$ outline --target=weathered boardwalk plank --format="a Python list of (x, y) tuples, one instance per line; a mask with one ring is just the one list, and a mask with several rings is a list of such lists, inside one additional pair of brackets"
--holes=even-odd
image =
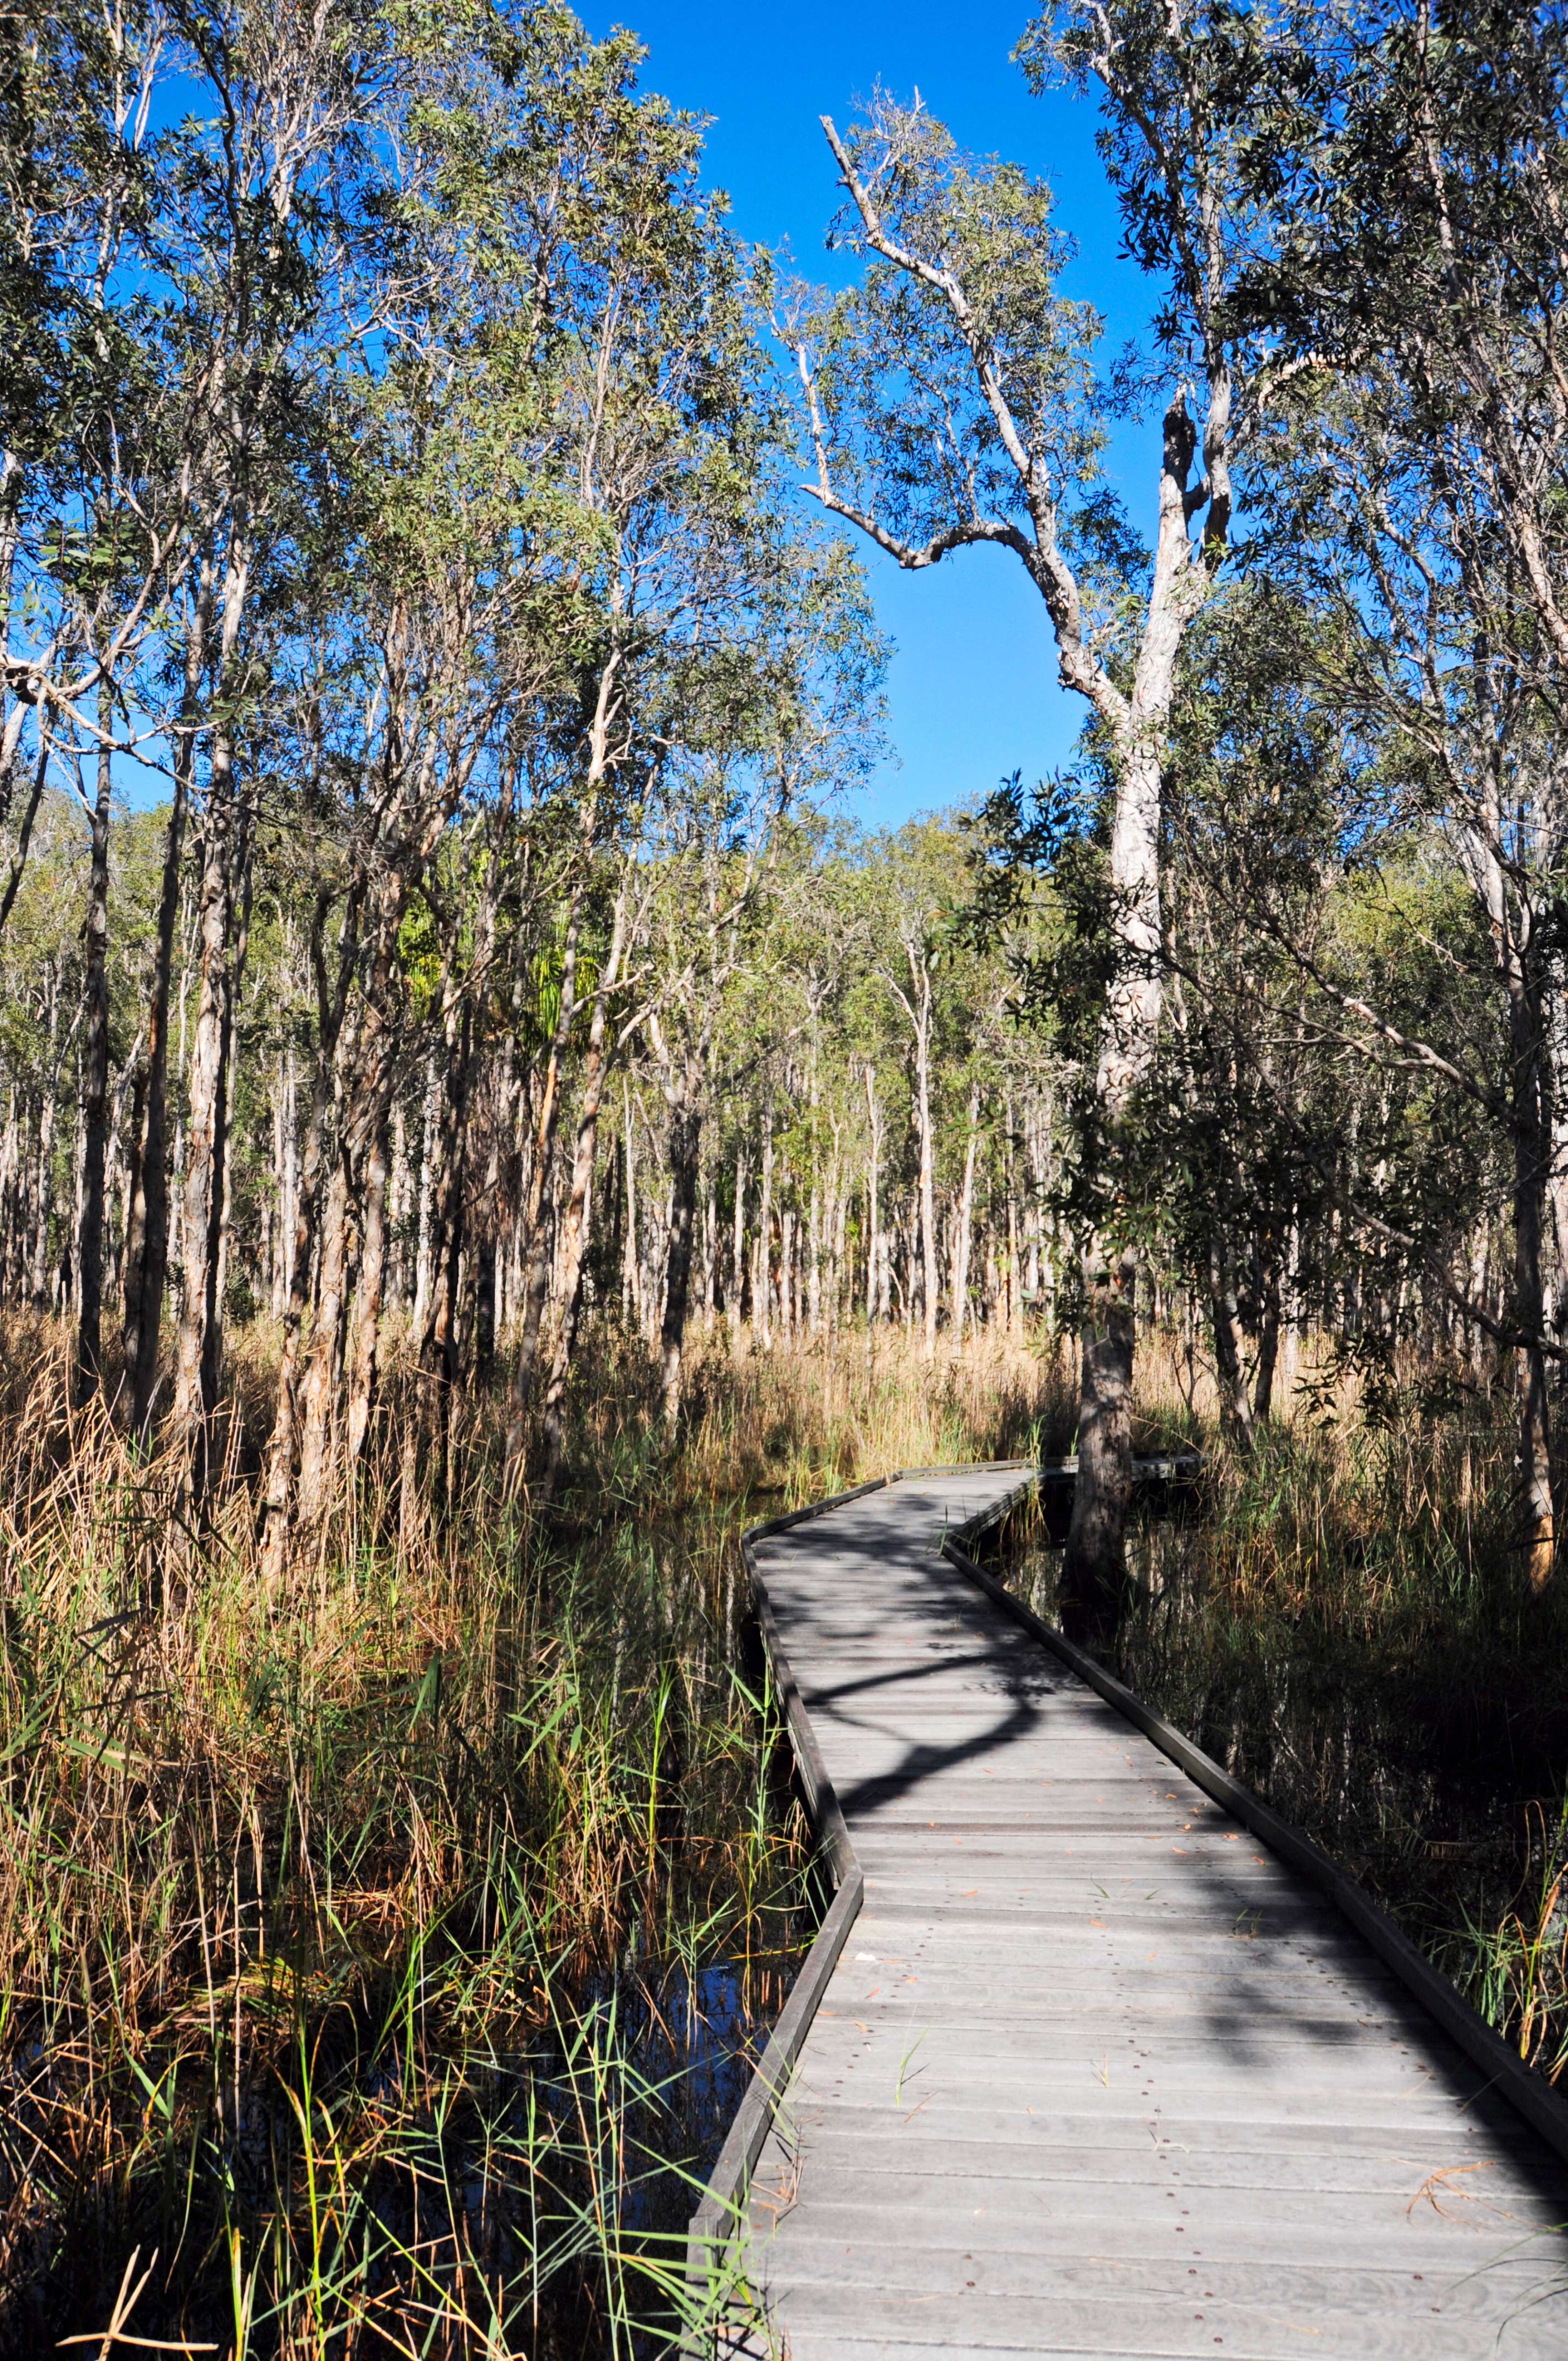
[(760, 2313), (732, 2331), (729, 2351), (813, 2361), (1010, 2354), (1256, 2356), (1256, 2361), (1464, 2361), (1568, 2353), (1568, 2167), (1534, 2136), (1323, 1896), (1222, 1811), (1155, 1746), (939, 1554), (943, 1538), (1013, 1489), (1018, 1471), (981, 1468), (899, 1481), (754, 1543), (755, 1564), (864, 1878), (864, 1895), (752, 2178), (748, 2269)]

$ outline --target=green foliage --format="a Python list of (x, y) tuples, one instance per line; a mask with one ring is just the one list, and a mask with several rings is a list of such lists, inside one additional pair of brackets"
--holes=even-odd
[[(845, 150), (896, 251), (919, 258), (913, 271), (872, 250), (858, 210), (846, 205), (828, 237), (866, 262), (858, 283), (832, 299), (792, 295), (788, 331), (811, 352), (823, 456), (844, 495), (927, 561), (966, 539), (990, 538), (1024, 548), (1032, 522), (1018, 455), (1007, 449), (975, 361), (978, 349), (1022, 440), (1024, 467), (1035, 466), (1065, 508), (1083, 493), (1076, 535), (1092, 592), (1101, 560), (1124, 555), (1125, 531), (1096, 468), (1103, 440), (1090, 364), (1101, 325), (1091, 308), (1060, 296), (1056, 282), (1068, 243), (1055, 225), (1049, 189), (1009, 162), (968, 158), (921, 104), (903, 108), (879, 89), (864, 119), (847, 133)], [(944, 289), (961, 284), (973, 345), (961, 330)]]

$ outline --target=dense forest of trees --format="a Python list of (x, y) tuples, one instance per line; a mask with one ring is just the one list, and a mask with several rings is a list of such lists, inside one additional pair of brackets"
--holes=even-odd
[[(454, 1390), (496, 1369), (514, 1480), (554, 1484), (569, 1451), (574, 1360), (597, 1323), (644, 1337), (673, 1429), (693, 1328), (770, 1345), (902, 1323), (931, 1360), (978, 1327), (1081, 1334), (1080, 1476), (1069, 1565), (1092, 1582), (1120, 1561), (1136, 1324), (1172, 1319), (1212, 1369), (1242, 1444), (1274, 1404), (1282, 1336), (1319, 1329), (1375, 1379), (1402, 1340), (1445, 1346), (1519, 1390), (1524, 1543), (1538, 1584), (1554, 1560), (1550, 1383), (1568, 1312), (1560, 697), (1563, 625), (1561, 30), (1550, 11), (1061, 5), (1024, 32), (1024, 71), (1097, 93), (1128, 247), (1165, 290), (1148, 352), (1103, 369), (1092, 310), (1064, 296), (1049, 190), (883, 94), (823, 151), (856, 275), (827, 297), (741, 247), (702, 179), (701, 126), (638, 88), (635, 39), (591, 40), (564, 10), (116, 5), (13, 16), (5, 93), (4, 675), (0, 1279), (6, 1299), (73, 1323), (76, 1400), (172, 1445), (198, 1501), (225, 1447), (225, 1345), (246, 1323), (271, 1323), (276, 1394), (257, 1509), (274, 1576), (353, 1476), (393, 1343), (418, 1369), (429, 1477)], [(844, 801), (879, 752), (881, 646), (856, 552), (868, 540), (912, 569), (987, 543), (1024, 564), (1085, 734), (1071, 774), (867, 839)], [(1146, 515), (1124, 513), (1102, 470), (1109, 426), (1128, 410), (1157, 418)]]
[[(1366, 1884), (1549, 2080), (1568, 2072), (1568, 1595), (1558, 1574), (1568, 1274), (1568, 24), (1560, 6), (1480, 0), (1048, 0), (1014, 27), (1024, 82), (1086, 108), (1147, 333), (1113, 352), (1048, 186), (883, 88), (822, 118), (819, 195), (833, 286), (739, 237), (692, 118), (648, 89), (634, 33), (598, 39), (551, 0), (9, 0), (0, 10), (0, 2357), (74, 2344), (290, 2356), (691, 2352), (735, 2292), (687, 2280), (690, 2204), (807, 1940), (819, 1888), (746, 1604), (744, 1525), (900, 1465), (1078, 1450), (1066, 1550), (1002, 1535), (1003, 1574)], [(1040, 664), (1081, 725), (1058, 774), (953, 779), (939, 809), (878, 833), (857, 798), (888, 753), (877, 569), (945, 565), (1026, 576)], [(1135, 1438), (1205, 1455), (1180, 1516), (1129, 1526)]]

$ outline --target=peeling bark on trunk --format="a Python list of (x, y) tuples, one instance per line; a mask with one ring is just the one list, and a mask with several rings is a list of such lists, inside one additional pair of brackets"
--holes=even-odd
[(49, 1235), (53, 1191), (53, 1157), (58, 1099), (60, 1052), (58, 1049), (60, 983), (58, 969), (50, 964), (46, 987), (48, 1013), (47, 1056), (40, 1102), (33, 1203), (33, 1222), (30, 1261), (30, 1294), (34, 1309), (48, 1310), (49, 1295)]
[(506, 1459), (509, 1470), (521, 1471), (526, 1443), (527, 1419), (551, 1267), (554, 1172), (562, 1090), (562, 1071), (576, 1007), (575, 989), (581, 909), (575, 900), (569, 916), (563, 951), (559, 1007), (545, 1072), (541, 1116), (534, 1143), (534, 1171), (526, 1224), (529, 1252), (523, 1294), (522, 1318), (510, 1384)]
[(236, 886), (246, 850), (244, 819), (236, 804), (230, 740), (223, 730), (214, 733), (198, 917), (201, 978), (189, 1096), (190, 1122), (181, 1224), (184, 1262), (182, 1309), (176, 1341), (173, 1427), (192, 1493), (201, 1495), (210, 1474), (211, 1422), (215, 1410), (222, 1308), (218, 1294), (226, 1161), (229, 1072), (237, 977), (235, 939)]
[(472, 1013), (466, 1002), (449, 1006), (445, 1023), (446, 1071), (438, 1132), (433, 1208), (432, 1301), (419, 1352), (426, 1431), (444, 1506), (449, 1502), (451, 1487), (450, 1444), (452, 1403), (458, 1374), (457, 1312), (465, 1237), (463, 1170), (472, 1049)]
[[(1181, 628), (1172, 614), (1156, 641), (1157, 602), (1152, 599), (1139, 673), (1148, 667), (1149, 712), (1120, 761), (1110, 867), (1117, 914), (1118, 960), (1104, 1021), (1096, 1090), (1103, 1137), (1113, 1158), (1133, 1094), (1153, 1054), (1160, 1011), (1160, 907), (1159, 888), (1160, 752)], [(1085, 1254), (1087, 1318), (1080, 1333), (1080, 1445), (1072, 1518), (1064, 1560), (1063, 1587), (1092, 1617), (1116, 1594), (1125, 1576), (1125, 1526), (1133, 1483), (1131, 1408), (1135, 1330), (1136, 1260), (1127, 1249), (1111, 1250), (1096, 1240)], [(1173, 538), (1168, 514), (1162, 514), (1161, 554)]]
[[(1523, 1348), (1519, 1448), (1519, 1490), (1527, 1579), (1531, 1591), (1541, 1592), (1552, 1579), (1555, 1559), (1555, 1531), (1552, 1480), (1549, 1394), (1546, 1356), (1537, 1342)], [(1514, 1204), (1515, 1246), (1515, 1314), (1520, 1332), (1532, 1338), (1540, 1336), (1545, 1313), (1542, 1265), (1547, 1149), (1541, 1125), (1529, 1123), (1520, 1106), (1516, 1137)]]
[(270, 1441), (261, 1521), (261, 1555), (264, 1584), (269, 1595), (275, 1594), (281, 1580), (286, 1554), (289, 1510), (299, 1428), (298, 1389), (303, 1320), (309, 1299), (328, 1092), (324, 1065), (318, 1070), (307, 1127), (295, 1206), (289, 1294), (284, 1314), (274, 1425)]
[(736, 1159), (730, 1285), (728, 1316), (731, 1351), (738, 1351), (740, 1339), (743, 1307), (744, 1270), (745, 1211), (747, 1165), (743, 1149), (738, 1149)]
[(952, 1292), (952, 1352), (956, 1359), (961, 1350), (967, 1309), (970, 1263), (971, 1255), (974, 1179), (979, 1142), (980, 1092), (977, 1084), (971, 1088), (968, 1112), (968, 1126), (964, 1171), (958, 1213), (953, 1260)]
[(874, 1067), (868, 1059), (863, 1071), (868, 1110), (869, 1145), (867, 1180), (868, 1221), (866, 1295), (866, 1316), (869, 1348), (875, 1322), (886, 1316), (884, 1291), (881, 1290), (882, 1246), (879, 1186), (882, 1125)]
[(387, 1255), (387, 1205), (389, 1159), (386, 1127), (382, 1122), (373, 1135), (364, 1179), (364, 1227), (354, 1328), (354, 1345), (346, 1429), (348, 1459), (352, 1467), (363, 1451), (374, 1405), (379, 1331)]
[(773, 1105), (770, 1097), (763, 1110), (763, 1137), (757, 1261), (757, 1278), (753, 1291), (752, 1326), (755, 1332), (760, 1314), (763, 1348), (772, 1349), (773, 1287), (771, 1272), (771, 1229), (773, 1204)]
[(427, 1060), (422, 1111), (421, 1146), (418, 1192), (414, 1298), (410, 1324), (415, 1338), (422, 1336), (428, 1318), (433, 1279), (433, 1224), (436, 1149), (440, 1114), (440, 1082), (436, 1055), (433, 1050)]
[(1273, 1391), (1277, 1373), (1280, 1326), (1280, 1276), (1277, 1265), (1271, 1262), (1265, 1268), (1257, 1359), (1253, 1395), (1254, 1424), (1262, 1425), (1271, 1418)]
[(321, 1225), (320, 1273), (312, 1329), (310, 1357), (302, 1391), (302, 1432), (298, 1491), (300, 1521), (307, 1532), (320, 1530), (330, 1506), (333, 1457), (334, 1407), (336, 1398), (350, 1259), (350, 1180), (345, 1151), (341, 1144), (331, 1170)]
[(560, 1318), (544, 1398), (542, 1421), (547, 1492), (554, 1491), (564, 1453), (563, 1409), (575, 1348), (581, 1301), (584, 1263), (588, 1241), (599, 1118), (610, 1066), (607, 1042), (609, 1001), (618, 984), (624, 954), (629, 895), (625, 886), (617, 898), (610, 946), (595, 987), (584, 1066), (571, 1185), (561, 1237), (560, 1258), (561, 1303)]
[(1222, 1423), (1232, 1440), (1242, 1452), (1251, 1451), (1254, 1438), (1252, 1401), (1241, 1356), (1236, 1292), (1230, 1260), (1224, 1243), (1215, 1238), (1210, 1244), (1209, 1292)]
[(112, 756), (109, 743), (113, 717), (113, 695), (106, 677), (101, 687), (98, 712), (100, 738), (95, 797), (91, 816), (90, 881), (84, 939), (85, 1051), (83, 1064), (83, 1145), (81, 1212), (77, 1252), (78, 1281), (77, 1400), (83, 1403), (99, 1389), (102, 1359), (101, 1335), (109, 1071), (109, 1017), (107, 964)]
[(923, 1356), (928, 1364), (935, 1361), (938, 1310), (938, 1265), (935, 1212), (934, 1159), (929, 1068), (931, 1003), (929, 975), (923, 968), (917, 980), (918, 1020), (916, 1024), (916, 1109), (919, 1160), (918, 1174), (918, 1206), (921, 1235), (924, 1324)]
[(1124, 1538), (1132, 1480), (1131, 1401), (1134, 1367), (1135, 1264), (1129, 1256), (1107, 1269), (1089, 1268), (1084, 1275), (1090, 1312), (1081, 1333), (1080, 1400), (1073, 1511), (1061, 1576), (1065, 1620), (1079, 1631), (1091, 1631), (1113, 1604), (1124, 1570)]
[(147, 1068), (141, 1122), (133, 1150), (130, 1225), (126, 1242), (125, 1357), (129, 1393), (129, 1424), (134, 1434), (146, 1437), (153, 1403), (169, 1255), (170, 1210), (168, 1167), (168, 1064), (170, 1013), (185, 829), (194, 765), (195, 731), (213, 593), (210, 573), (205, 570), (187, 629), (181, 720), (175, 741), (171, 801), (166, 830), (152, 979), (148, 996)]
[(1548, 1184), (1554, 1127), (1545, 1002), (1549, 976), (1542, 944), (1548, 931), (1539, 911), (1518, 906), (1497, 849), (1506, 840), (1501, 787), (1494, 771), (1486, 778), (1486, 826), (1470, 833), (1464, 846), (1470, 878), (1487, 921), (1498, 982), (1507, 1005), (1510, 1053), (1509, 1089), (1513, 1132), (1514, 1324), (1526, 1342), (1519, 1347), (1520, 1411), (1519, 1455), (1519, 1540), (1529, 1589), (1538, 1594), (1549, 1585), (1554, 1574), (1556, 1541), (1551, 1462), (1550, 1406), (1546, 1356), (1541, 1343), (1545, 1315), (1544, 1252)]
[(678, 1421), (683, 1373), (684, 1339), (687, 1315), (693, 1242), (693, 1222), (698, 1189), (701, 1114), (686, 1082), (671, 1111), (669, 1136), (671, 1193), (661, 1345), (663, 1414), (666, 1433), (673, 1437)]

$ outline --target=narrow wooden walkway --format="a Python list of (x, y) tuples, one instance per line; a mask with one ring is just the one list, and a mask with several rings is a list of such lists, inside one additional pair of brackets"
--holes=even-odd
[(981, 1469), (899, 1481), (754, 1545), (755, 1562), (865, 1876), (865, 1894), (753, 2177), (749, 2270), (762, 2318), (732, 2332), (729, 2352), (810, 2361), (1011, 2354), (1258, 2356), (1256, 2361), (1475, 2361), (1568, 2355), (1568, 2168), (1531, 2134), (1328, 1903), (1210, 1802), (1167, 1758), (938, 1554), (943, 1538), (1014, 1488), (1017, 1469)]

